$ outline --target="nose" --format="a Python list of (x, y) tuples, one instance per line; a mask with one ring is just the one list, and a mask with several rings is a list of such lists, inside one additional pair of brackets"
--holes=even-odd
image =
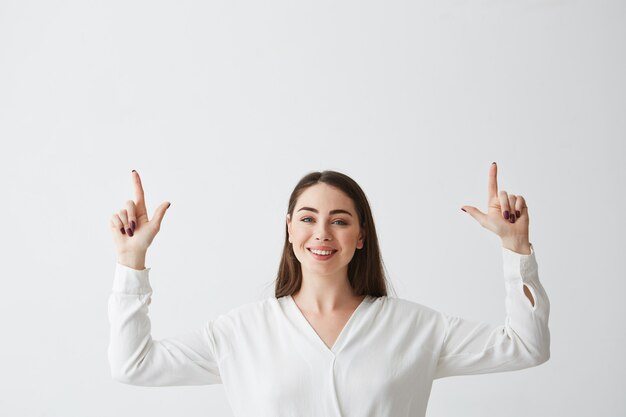
[(332, 235), (328, 232), (326, 224), (319, 222), (320, 226), (317, 228), (316, 233), (316, 240), (320, 240), (325, 241), (332, 240)]

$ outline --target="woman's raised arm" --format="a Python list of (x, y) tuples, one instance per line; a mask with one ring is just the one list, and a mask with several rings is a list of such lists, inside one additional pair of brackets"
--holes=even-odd
[(221, 383), (213, 335), (213, 321), (207, 322), (201, 329), (178, 336), (154, 341), (151, 336), (151, 324), (148, 315), (148, 306), (151, 301), (152, 289), (149, 283), (149, 268), (145, 269), (145, 259), (148, 248), (159, 231), (163, 217), (170, 204), (166, 201), (157, 208), (152, 219), (148, 219), (143, 188), (139, 175), (134, 169), (131, 173), (136, 201), (128, 200), (125, 207), (111, 217), (110, 226), (116, 248), (118, 261), (116, 266), (112, 292), (109, 298), (108, 313), (110, 324), (110, 340), (108, 350), (108, 357), (113, 379), (129, 384), (150, 386), (173, 385), (193, 385)]
[(549, 311), (550, 307), (547, 295), (539, 280), (537, 264), (533, 247), (529, 240), (529, 215), (525, 199), (520, 195), (509, 194), (505, 191), (498, 191), (497, 178), (497, 166), (495, 162), (490, 165), (488, 181), (488, 210), (486, 214), (472, 206), (465, 206), (461, 208), (478, 221), (480, 225), (498, 235), (502, 242), (502, 251), (504, 266), (506, 316), (504, 324), (498, 325), (468, 320), (442, 313), (442, 319), (445, 325), (445, 332), (438, 361), (435, 378), (456, 375), (472, 374), (507, 371), (525, 368), (541, 364), (550, 358), (550, 335), (548, 325)]

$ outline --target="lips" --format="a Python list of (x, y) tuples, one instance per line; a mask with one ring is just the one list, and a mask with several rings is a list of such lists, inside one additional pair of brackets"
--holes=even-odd
[[(311, 248), (307, 248), (307, 250), (309, 250), (313, 254), (312, 249), (326, 251), (332, 251), (331, 255), (335, 253), (336, 252), (338, 251), (334, 249), (325, 249)], [(326, 256), (328, 255), (323, 255)]]
[(327, 260), (333, 257), (337, 250), (333, 250), (331, 254), (327, 255), (318, 255), (312, 252), (311, 249), (312, 248), (307, 248), (307, 249), (315, 259), (320, 260)]

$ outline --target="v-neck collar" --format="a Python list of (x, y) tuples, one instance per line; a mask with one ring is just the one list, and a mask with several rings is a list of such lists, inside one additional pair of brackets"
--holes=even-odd
[(367, 295), (363, 299), (353, 312), (337, 337), (332, 347), (329, 348), (326, 344), (313, 328), (295, 302), (292, 296), (288, 295), (287, 297), (297, 321), (299, 322), (300, 326), (311, 340), (322, 349), (334, 357), (340, 350), (345, 342), (344, 340), (360, 314), (360, 311), (363, 310), (370, 300), (371, 296)]

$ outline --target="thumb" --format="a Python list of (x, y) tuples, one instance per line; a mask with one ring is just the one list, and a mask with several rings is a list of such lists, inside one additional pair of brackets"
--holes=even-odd
[(156, 208), (152, 219), (151, 222), (154, 222), (154, 227), (158, 230), (160, 230), (161, 223), (166, 211), (170, 207), (171, 203), (167, 202), (164, 202)]
[(462, 206), (462, 208), (461, 209), (471, 215), (473, 218), (477, 220), (480, 225), (484, 227), (484, 225), (486, 221), (486, 214), (485, 214), (478, 209), (472, 206)]

